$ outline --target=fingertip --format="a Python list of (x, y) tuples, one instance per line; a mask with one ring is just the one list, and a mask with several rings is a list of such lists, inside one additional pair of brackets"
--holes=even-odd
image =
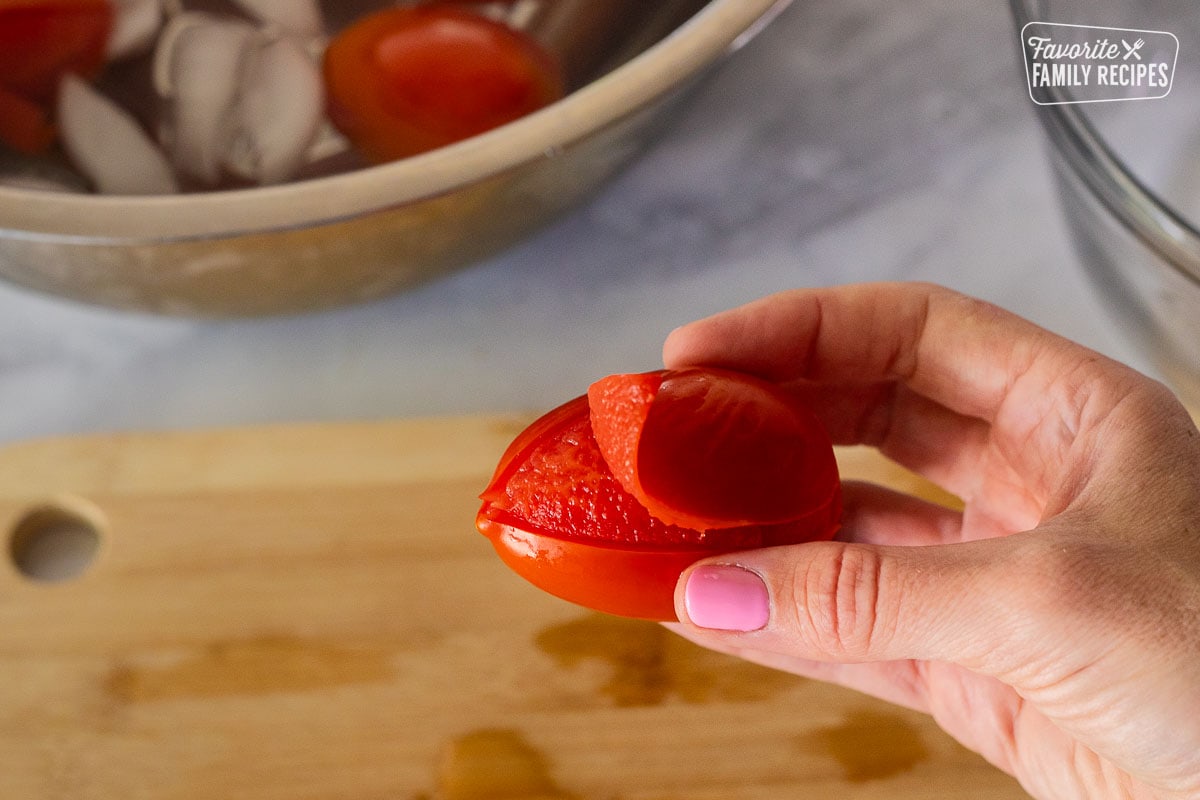
[(691, 574), (700, 564), (694, 564), (682, 572), (677, 582), (674, 595), (674, 600), (677, 622), (669, 623), (681, 629), (694, 626), (688, 614), (686, 598), (686, 588)]
[(686, 339), (687, 334), (686, 330), (690, 323), (675, 328), (668, 333), (664, 341), (662, 348), (662, 358), (664, 366), (671, 368), (678, 366), (680, 364), (679, 353), (682, 347), (682, 340)]
[(664, 341), (663, 350), (664, 365), (669, 368), (703, 365), (720, 365), (736, 354), (743, 332), (745, 310), (754, 304), (725, 309), (683, 324), (671, 330)]
[(803, 354), (803, 346), (798, 350), (790, 344), (796, 324), (803, 330), (802, 321), (793, 310), (797, 303), (804, 304), (811, 300), (806, 293), (794, 290), (766, 296), (739, 306), (720, 311), (674, 329), (666, 338), (663, 348), (664, 364), (669, 368), (703, 365), (734, 369), (772, 379), (782, 379), (790, 376), (801, 362), (797, 357)]
[(702, 319), (680, 325), (669, 332), (664, 341), (662, 351), (663, 365), (669, 369), (695, 365), (703, 362), (704, 358), (699, 346), (703, 339), (703, 331), (713, 317), (707, 317)]
[(764, 628), (770, 620), (770, 600), (766, 584), (756, 572), (735, 564), (714, 563), (698, 565), (688, 570), (681, 578), (676, 597), (677, 613), (681, 620), (703, 629), (733, 632), (750, 632)]

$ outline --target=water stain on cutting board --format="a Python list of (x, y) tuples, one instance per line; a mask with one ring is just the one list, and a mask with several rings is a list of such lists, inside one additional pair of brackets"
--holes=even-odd
[(439, 766), (434, 797), (441, 800), (577, 800), (577, 796), (562, 789), (551, 778), (549, 760), (517, 730), (497, 728), (471, 731), (450, 741), (443, 749)]
[(392, 651), (378, 648), (351, 648), (320, 641), (283, 636), (268, 636), (244, 640), (213, 642), (193, 657), (161, 666), (135, 666), (124, 664), (114, 669), (106, 682), (109, 695), (126, 702), (152, 701), (183, 698), (316, 690), (338, 685), (384, 682), (393, 678)]
[(709, 651), (683, 639), (658, 624), (593, 613), (578, 619), (546, 628), (535, 639), (536, 645), (564, 668), (573, 668), (587, 660), (598, 660), (609, 665), (609, 676), (598, 691), (619, 707), (658, 705), (673, 697), (688, 703), (698, 704), (720, 701), (743, 702), (765, 700), (802, 683), (804, 679)]
[(898, 715), (865, 710), (852, 713), (839, 725), (822, 728), (806, 733), (798, 738), (797, 743), (802, 750), (820, 752), (834, 759), (841, 767), (846, 781), (859, 783), (888, 778), (908, 770), (931, 756), (920, 736), (920, 732), (912, 723)]

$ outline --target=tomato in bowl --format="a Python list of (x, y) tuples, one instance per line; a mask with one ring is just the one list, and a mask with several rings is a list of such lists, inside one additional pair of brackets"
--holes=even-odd
[(531, 36), (515, 28), (461, 8), (434, 4), (391, 7), (362, 18), (334, 38), (324, 56), (323, 69), (333, 121), (370, 161), (381, 163), (425, 152), (480, 134), (518, 119), (564, 97), (566, 86), (555, 57)]
[(536, 586), (556, 596), (596, 610), (622, 616), (659, 620), (675, 620), (674, 592), (680, 573), (700, 558), (761, 547), (830, 539), (838, 528), (841, 511), (840, 481), (832, 445), (818, 418), (785, 390), (751, 376), (707, 367), (611, 376), (593, 384), (588, 393), (551, 410), (524, 430), (505, 451), (486, 490), (476, 522), (506, 565)]

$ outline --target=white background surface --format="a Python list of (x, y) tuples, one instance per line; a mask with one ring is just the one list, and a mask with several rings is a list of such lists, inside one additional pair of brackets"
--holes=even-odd
[(708, 82), (656, 145), (592, 200), (514, 250), (411, 292), (365, 306), (297, 317), (227, 322), (163, 318), (88, 308), (0, 285), (0, 441), (88, 431), (197, 427), (277, 421), (365, 419), (547, 408), (581, 392), (589, 381), (606, 373), (657, 367), (662, 337), (679, 323), (784, 288), (877, 279), (929, 279), (987, 298), (1120, 359), (1145, 368), (1114, 326), (1070, 249), (1028, 96), (1006, 4), (929, 0), (800, 0)]

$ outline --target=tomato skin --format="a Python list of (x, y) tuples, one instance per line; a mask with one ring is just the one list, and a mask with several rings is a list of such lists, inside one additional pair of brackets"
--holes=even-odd
[(829, 436), (813, 413), (777, 386), (748, 375), (710, 368), (692, 368), (635, 375), (615, 375), (597, 382), (589, 391), (593, 410), (612, 406), (600, 417), (619, 415), (623, 421), (612, 431), (597, 422), (597, 437), (605, 457), (622, 483), (655, 517), (676, 525), (706, 529), (786, 522), (825, 502), (839, 478)]
[(383, 162), (410, 156), (465, 139), (520, 118), (560, 98), (564, 92), (563, 74), (551, 56), (529, 36), (466, 9), (434, 5), (390, 8), (364, 17), (337, 35), (326, 51), (323, 66), (331, 119), (370, 161)]
[(501, 560), (520, 576), (549, 594), (594, 610), (621, 616), (658, 621), (675, 621), (674, 590), (679, 577), (686, 568), (702, 557), (719, 554), (721, 550), (659, 549), (613, 546), (556, 537), (527, 530), (482, 516), (477, 521), (478, 529), (490, 539)]
[(94, 76), (104, 64), (106, 48), (114, 13), (109, 0), (0, 0), (0, 84), (12, 92), (41, 103), (49, 103), (53, 98), (63, 74), (74, 73), (86, 78)]
[[(651, 414), (654, 396), (666, 385), (669, 405), (672, 381), (697, 377), (689, 372), (658, 372), (624, 377), (605, 385), (635, 402), (612, 404), (613, 396), (595, 404), (586, 394), (550, 411), (520, 433), (503, 454), (482, 499), (475, 524), (510, 568), (538, 587), (558, 597), (610, 614), (657, 620), (674, 620), (674, 589), (681, 573), (699, 558), (753, 548), (830, 539), (838, 528), (841, 512), (841, 488), (829, 439), (817, 435), (812, 441), (818, 465), (828, 456), (834, 471), (814, 474), (813, 493), (787, 520), (708, 528), (689, 528), (657, 518), (621, 485), (599, 444), (596, 431), (633, 428), (640, 438)], [(702, 375), (739, 385), (740, 377), (705, 370)], [(740, 412), (753, 418), (753, 399)]]

